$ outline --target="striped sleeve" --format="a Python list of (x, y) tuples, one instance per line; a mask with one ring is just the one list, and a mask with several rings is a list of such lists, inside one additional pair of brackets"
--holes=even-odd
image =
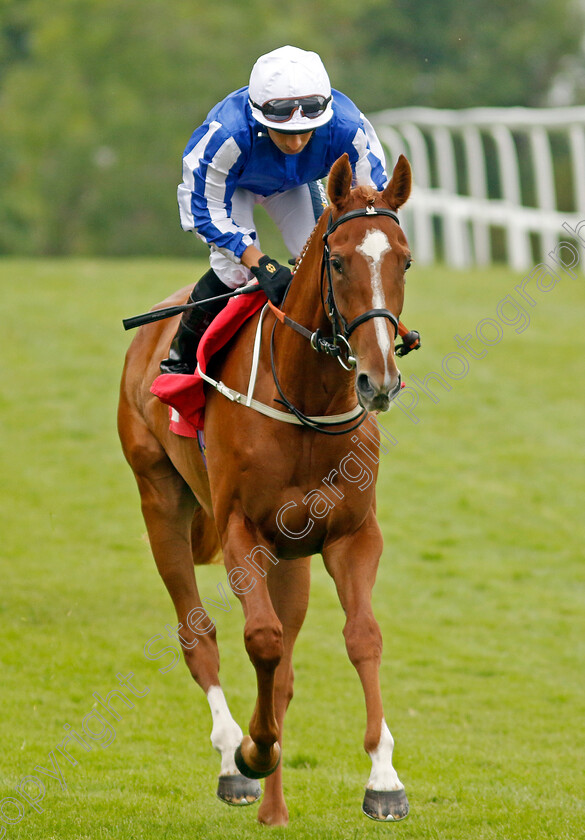
[(385, 167), (385, 155), (381, 144), (371, 124), (363, 114), (360, 114), (362, 124), (358, 129), (353, 139), (353, 145), (358, 157), (355, 167), (356, 183), (373, 186), (380, 191), (388, 184), (388, 178)]
[(238, 262), (246, 248), (253, 243), (256, 236), (254, 229), (239, 227), (231, 217), (233, 193), (237, 185), (238, 167), (242, 152), (235, 139), (224, 130), (219, 122), (214, 121), (202, 129), (200, 135), (193, 136), (196, 141), (192, 148), (187, 147), (183, 160), (183, 180), (177, 191), (181, 224), (184, 230), (193, 232), (209, 245), (214, 245)]

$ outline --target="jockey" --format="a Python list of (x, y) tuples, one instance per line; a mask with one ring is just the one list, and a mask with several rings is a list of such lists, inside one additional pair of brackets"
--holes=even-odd
[[(322, 181), (341, 154), (347, 151), (356, 183), (369, 184), (381, 191), (388, 183), (383, 150), (370, 123), (347, 96), (331, 88), (327, 73), (318, 54), (287, 45), (260, 57), (252, 69), (249, 85), (232, 93), (213, 108), (202, 125), (192, 135), (183, 154), (183, 182), (177, 187), (181, 226), (207, 243), (210, 249), (210, 268), (195, 286), (190, 296), (191, 303), (222, 294), (246, 284), (254, 275), (270, 300), (278, 306), (290, 281), (292, 271), (262, 253), (254, 226), (253, 211), (256, 203), (262, 204), (278, 227), (292, 256), (298, 256), (327, 203)], [(192, 373), (196, 366), (196, 349), (202, 334), (226, 302), (220, 301), (185, 311), (167, 358), (161, 364), (162, 373)]]

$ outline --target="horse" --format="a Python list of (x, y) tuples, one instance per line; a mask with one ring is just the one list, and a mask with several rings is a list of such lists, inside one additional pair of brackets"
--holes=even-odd
[[(367, 716), (364, 747), (373, 762), (361, 810), (374, 820), (389, 821), (405, 818), (409, 808), (405, 790), (392, 763), (393, 739), (384, 716), (379, 676), (382, 635), (370, 602), (383, 542), (376, 516), (375, 491), (380, 437), (373, 415), (387, 410), (402, 386), (394, 346), (404, 299), (404, 276), (412, 258), (396, 213), (411, 193), (411, 170), (407, 159), (400, 155), (386, 189), (380, 192), (365, 184), (352, 187), (352, 171), (346, 154), (333, 164), (327, 183), (328, 204), (297, 261), (282, 309), (271, 306), (256, 334), (260, 313), (250, 318), (212, 362), (212, 372), (224, 389), (206, 386), (205, 439), (207, 466), (196, 441), (170, 432), (168, 408), (149, 391), (176, 329), (176, 318), (141, 327), (127, 351), (120, 391), (118, 426), (123, 452), (135, 475), (152, 553), (176, 610), (179, 637), (187, 667), (208, 698), (212, 717), (211, 743), (222, 756), (217, 795), (228, 804), (248, 804), (262, 797), (258, 779), (265, 778), (265, 790), (256, 818), (263, 824), (287, 825), (288, 813), (283, 793), (281, 751), (284, 717), (293, 694), (293, 648), (308, 607), (311, 556), (321, 554), (345, 614), (344, 635), (347, 653), (362, 682)], [(195, 565), (211, 562), (220, 548), (231, 588), (241, 602), (245, 619), (244, 644), (257, 676), (257, 699), (245, 738), (229, 710), (218, 675), (219, 659), (215, 628), (203, 607), (196, 583)], [(245, 391), (251, 365), (257, 365), (254, 398), (261, 411), (225, 394)], [(163, 304), (184, 303), (190, 290), (182, 289)]]

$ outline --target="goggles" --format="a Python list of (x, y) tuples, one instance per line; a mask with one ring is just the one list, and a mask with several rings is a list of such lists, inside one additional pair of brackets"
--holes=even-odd
[(314, 119), (321, 116), (325, 111), (328, 105), (331, 100), (331, 96), (326, 97), (319, 95), (311, 95), (311, 96), (269, 100), (262, 105), (259, 105), (251, 100), (252, 105), (260, 110), (264, 117), (271, 122), (282, 123), (289, 121), (293, 116), (296, 110), (300, 109), (303, 116), (309, 119)]

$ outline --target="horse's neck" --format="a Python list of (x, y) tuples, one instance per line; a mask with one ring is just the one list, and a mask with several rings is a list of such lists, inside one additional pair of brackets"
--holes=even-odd
[(298, 322), (313, 330), (319, 328), (326, 331), (331, 329), (322, 304), (321, 295), (321, 265), (323, 254), (323, 243), (322, 236), (326, 228), (326, 218), (322, 217), (312, 233), (297, 264), (292, 282), (284, 306), (287, 315)]
[[(285, 394), (302, 412), (314, 414), (338, 413), (352, 408), (356, 403), (353, 375), (345, 370), (331, 357), (316, 353), (312, 348), (309, 341), (288, 326), (277, 325), (274, 343), (277, 375)], [(321, 263), (323, 255), (323, 244), (322, 237), (326, 227), (326, 218), (322, 218), (314, 231), (301, 257), (283, 307), (287, 316), (312, 332), (319, 329), (324, 337), (332, 336), (332, 326), (325, 313), (321, 296)]]

